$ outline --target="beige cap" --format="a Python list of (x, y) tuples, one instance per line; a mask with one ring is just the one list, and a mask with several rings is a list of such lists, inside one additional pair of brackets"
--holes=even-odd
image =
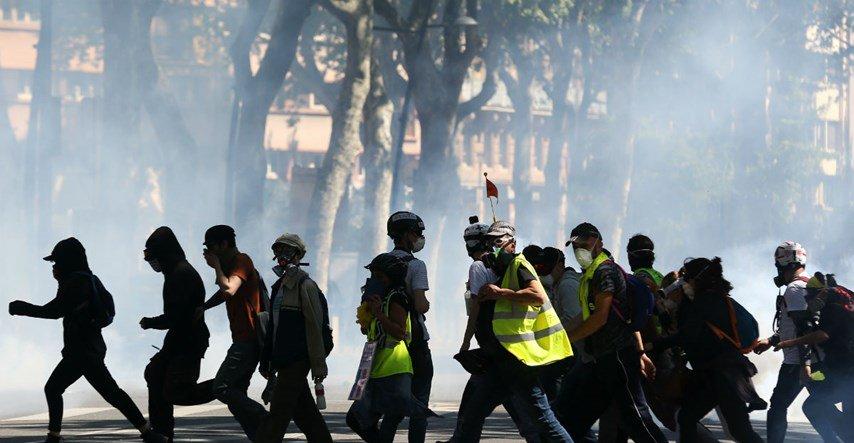
[(281, 245), (289, 246), (295, 248), (299, 250), (304, 257), (307, 251), (305, 244), (301, 238), (296, 234), (289, 233), (285, 233), (276, 239), (272, 246)]

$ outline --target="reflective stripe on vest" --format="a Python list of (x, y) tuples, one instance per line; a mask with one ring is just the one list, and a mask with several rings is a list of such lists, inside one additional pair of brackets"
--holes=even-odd
[[(572, 355), (570, 343), (557, 314), (548, 300), (543, 306), (532, 306), (500, 298), (495, 304), (492, 326), (496, 338), (507, 351), (527, 366), (540, 366), (561, 360)], [(519, 253), (507, 268), (500, 287), (516, 291), (520, 290), (518, 271), (522, 266), (533, 275), (537, 275), (533, 267)]]
[[(403, 373), (413, 374), (413, 368), (407, 345), (411, 340), (411, 323), (410, 316), (406, 315), (406, 331), (404, 340), (399, 340), (381, 330), (378, 319), (374, 318), (371, 323), (368, 334), (368, 341), (377, 341), (377, 347), (373, 359), (370, 378), (380, 378)], [(383, 306), (383, 311), (387, 317), (389, 313), (391, 296), (385, 298)]]
[(658, 271), (653, 268), (638, 268), (634, 273), (637, 277), (639, 273), (643, 273), (649, 276), (653, 281), (657, 287), (661, 288), (661, 283), (663, 279), (663, 275)]
[(608, 260), (608, 256), (603, 252), (598, 255), (587, 269), (585, 269), (580, 280), (579, 289), (579, 300), (582, 311), (582, 319), (585, 320), (590, 317), (590, 313), (595, 307), (595, 300), (591, 301), (589, 299), (589, 285), (595, 272), (602, 263)]

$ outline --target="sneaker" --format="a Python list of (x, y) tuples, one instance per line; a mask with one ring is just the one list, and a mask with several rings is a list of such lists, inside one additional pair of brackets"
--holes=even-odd
[(144, 442), (149, 443), (166, 443), (172, 441), (163, 435), (156, 432), (152, 430), (149, 430), (142, 434), (141, 433), (141, 438)]

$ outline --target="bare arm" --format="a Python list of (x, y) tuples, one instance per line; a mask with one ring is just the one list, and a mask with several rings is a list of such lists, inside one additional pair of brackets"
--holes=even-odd
[(479, 303), (472, 299), (467, 302), (471, 304), (470, 309), (470, 314), (467, 321), (466, 328), (464, 335), (463, 341), (460, 351), (467, 350), (470, 348), (471, 341), (474, 335), (476, 324), (477, 319), (479, 311)]
[(420, 314), (424, 314), (429, 311), (430, 304), (426, 297), (426, 290), (413, 290), (413, 306), (415, 311)]
[(383, 311), (382, 306), (382, 302), (378, 296), (371, 296), (368, 300), (372, 313), (382, 327), (385, 332), (396, 339), (401, 340), (405, 338), (406, 332), (406, 323), (408, 314), (406, 310), (398, 304), (394, 302), (390, 303), (388, 316)]
[(225, 301), (227, 294), (223, 294), (224, 291), (220, 289), (212, 295), (210, 297), (202, 306), (203, 310), (207, 310), (217, 306), (221, 304)]
[(577, 328), (568, 332), (568, 336), (571, 342), (575, 342), (583, 339), (593, 334), (603, 327), (606, 323), (613, 299), (613, 292), (603, 292), (596, 295), (595, 302), (595, 311)]
[(775, 350), (806, 345), (817, 345), (829, 339), (829, 336), (825, 331), (818, 330), (794, 339), (781, 341), (775, 346)]
[(479, 294), (482, 299), (504, 299), (523, 304), (534, 306), (542, 306), (547, 302), (548, 298), (544, 289), (539, 281), (535, 279), (530, 281), (526, 287), (516, 291), (506, 288), (502, 288), (494, 284), (485, 285)]

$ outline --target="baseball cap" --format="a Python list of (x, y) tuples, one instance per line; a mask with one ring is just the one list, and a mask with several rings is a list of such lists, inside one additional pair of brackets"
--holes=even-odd
[(588, 222), (583, 222), (578, 225), (571, 230), (569, 241), (568, 239), (564, 246), (570, 246), (572, 242), (578, 239), (594, 236), (601, 239), (602, 238), (601, 234), (597, 228), (592, 224)]
[(205, 233), (203, 245), (208, 245), (213, 243), (230, 240), (234, 239), (236, 235), (234, 229), (227, 225), (216, 225), (209, 228)]

